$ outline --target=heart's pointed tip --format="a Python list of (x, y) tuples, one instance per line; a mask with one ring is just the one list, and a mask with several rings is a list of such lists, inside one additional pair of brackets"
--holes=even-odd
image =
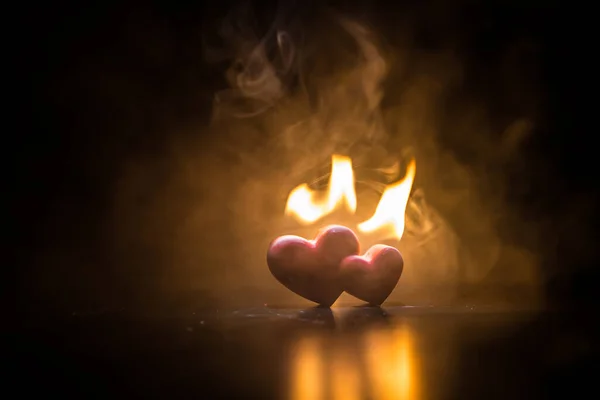
[(311, 309), (329, 309), (337, 300), (340, 296), (342, 292), (338, 294), (319, 292), (321, 293), (299, 293), (293, 290), (292, 290), (295, 294), (315, 304)]
[(316, 304), (310, 308), (312, 309), (315, 310), (323, 310), (330, 309), (334, 302), (324, 301), (320, 301), (308, 299), (309, 300), (314, 303)]
[(331, 307), (337, 300), (341, 294), (340, 292), (340, 295), (339, 295), (332, 299), (332, 298), (322, 301), (315, 301), (318, 305), (317, 307), (327, 308), (331, 308)]

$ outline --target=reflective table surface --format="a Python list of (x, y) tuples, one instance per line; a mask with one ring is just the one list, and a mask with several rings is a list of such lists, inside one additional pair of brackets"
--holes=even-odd
[(560, 314), (472, 306), (450, 307), (347, 307), (295, 309), (264, 306), (259, 308), (195, 311), (166, 315), (120, 312), (82, 313), (32, 322), (4, 342), (15, 356), (11, 373), (27, 378), (28, 385), (20, 386), (20, 393), (31, 391), (86, 398), (242, 398), (285, 399), (473, 399), (555, 398), (569, 396), (591, 382), (588, 374), (595, 361), (594, 345), (590, 333)]

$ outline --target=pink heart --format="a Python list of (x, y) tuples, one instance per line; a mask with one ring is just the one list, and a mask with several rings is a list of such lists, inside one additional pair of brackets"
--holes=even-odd
[(359, 299), (367, 302), (373, 305), (381, 305), (391, 293), (397, 284), (402, 273), (403, 269), (403, 259), (399, 251), (392, 247), (384, 245), (374, 245), (362, 256), (357, 255), (349, 256), (342, 261), (341, 267), (341, 278), (344, 290), (348, 293)]
[(356, 235), (348, 228), (336, 225), (332, 225), (321, 230), (314, 240), (307, 240), (298, 236), (288, 235), (279, 237), (272, 242), (267, 253), (267, 263), (271, 272), (276, 279), (290, 290), (303, 297), (324, 306), (331, 306), (343, 291), (339, 275), (341, 261), (349, 256), (359, 254), (359, 244)]

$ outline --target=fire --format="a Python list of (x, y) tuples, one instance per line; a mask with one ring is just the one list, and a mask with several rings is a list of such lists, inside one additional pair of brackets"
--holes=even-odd
[[(300, 223), (311, 224), (330, 214), (343, 204), (350, 213), (356, 213), (357, 202), (354, 175), (351, 158), (339, 155), (332, 155), (332, 166), (328, 188), (325, 196), (320, 198), (318, 192), (310, 189), (307, 184), (302, 184), (291, 191), (286, 204), (286, 214), (294, 216)], [(403, 234), (405, 226), (405, 213), (409, 197), (416, 172), (416, 161), (411, 160), (404, 178), (397, 182), (387, 186), (372, 217), (358, 225), (358, 230), (364, 233), (369, 233), (381, 230), (385, 231), (387, 237), (392, 237), (400, 240)]]
[(295, 216), (301, 222), (307, 224), (313, 223), (331, 213), (343, 203), (352, 214), (356, 211), (357, 202), (354, 184), (354, 176), (351, 159), (340, 155), (332, 155), (332, 166), (328, 188), (328, 192), (324, 201), (318, 201), (316, 192), (311, 190), (307, 184), (300, 185), (291, 192), (288, 198), (286, 209), (286, 214)]
[(400, 240), (403, 234), (405, 226), (405, 213), (410, 193), (416, 172), (416, 164), (414, 160), (411, 160), (404, 178), (398, 182), (387, 187), (384, 191), (374, 214), (370, 219), (358, 225), (359, 231), (369, 233), (387, 227), (391, 230), (390, 234), (394, 237)]

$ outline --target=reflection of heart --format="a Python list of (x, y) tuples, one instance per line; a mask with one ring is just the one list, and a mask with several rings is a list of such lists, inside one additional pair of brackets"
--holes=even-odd
[(341, 262), (341, 278), (344, 290), (348, 293), (359, 299), (374, 305), (381, 305), (391, 293), (395, 287), (403, 271), (403, 259), (399, 251), (393, 247), (382, 245), (374, 245), (362, 256), (355, 255), (348, 257)]
[(343, 291), (339, 278), (340, 264), (343, 259), (349, 256), (359, 254), (359, 241), (351, 230), (342, 226), (332, 225), (321, 230), (314, 240), (309, 240), (296, 236), (288, 235), (279, 237), (272, 242), (267, 253), (267, 262), (270, 270), (274, 277), (290, 290), (303, 297), (324, 306), (331, 306)]

